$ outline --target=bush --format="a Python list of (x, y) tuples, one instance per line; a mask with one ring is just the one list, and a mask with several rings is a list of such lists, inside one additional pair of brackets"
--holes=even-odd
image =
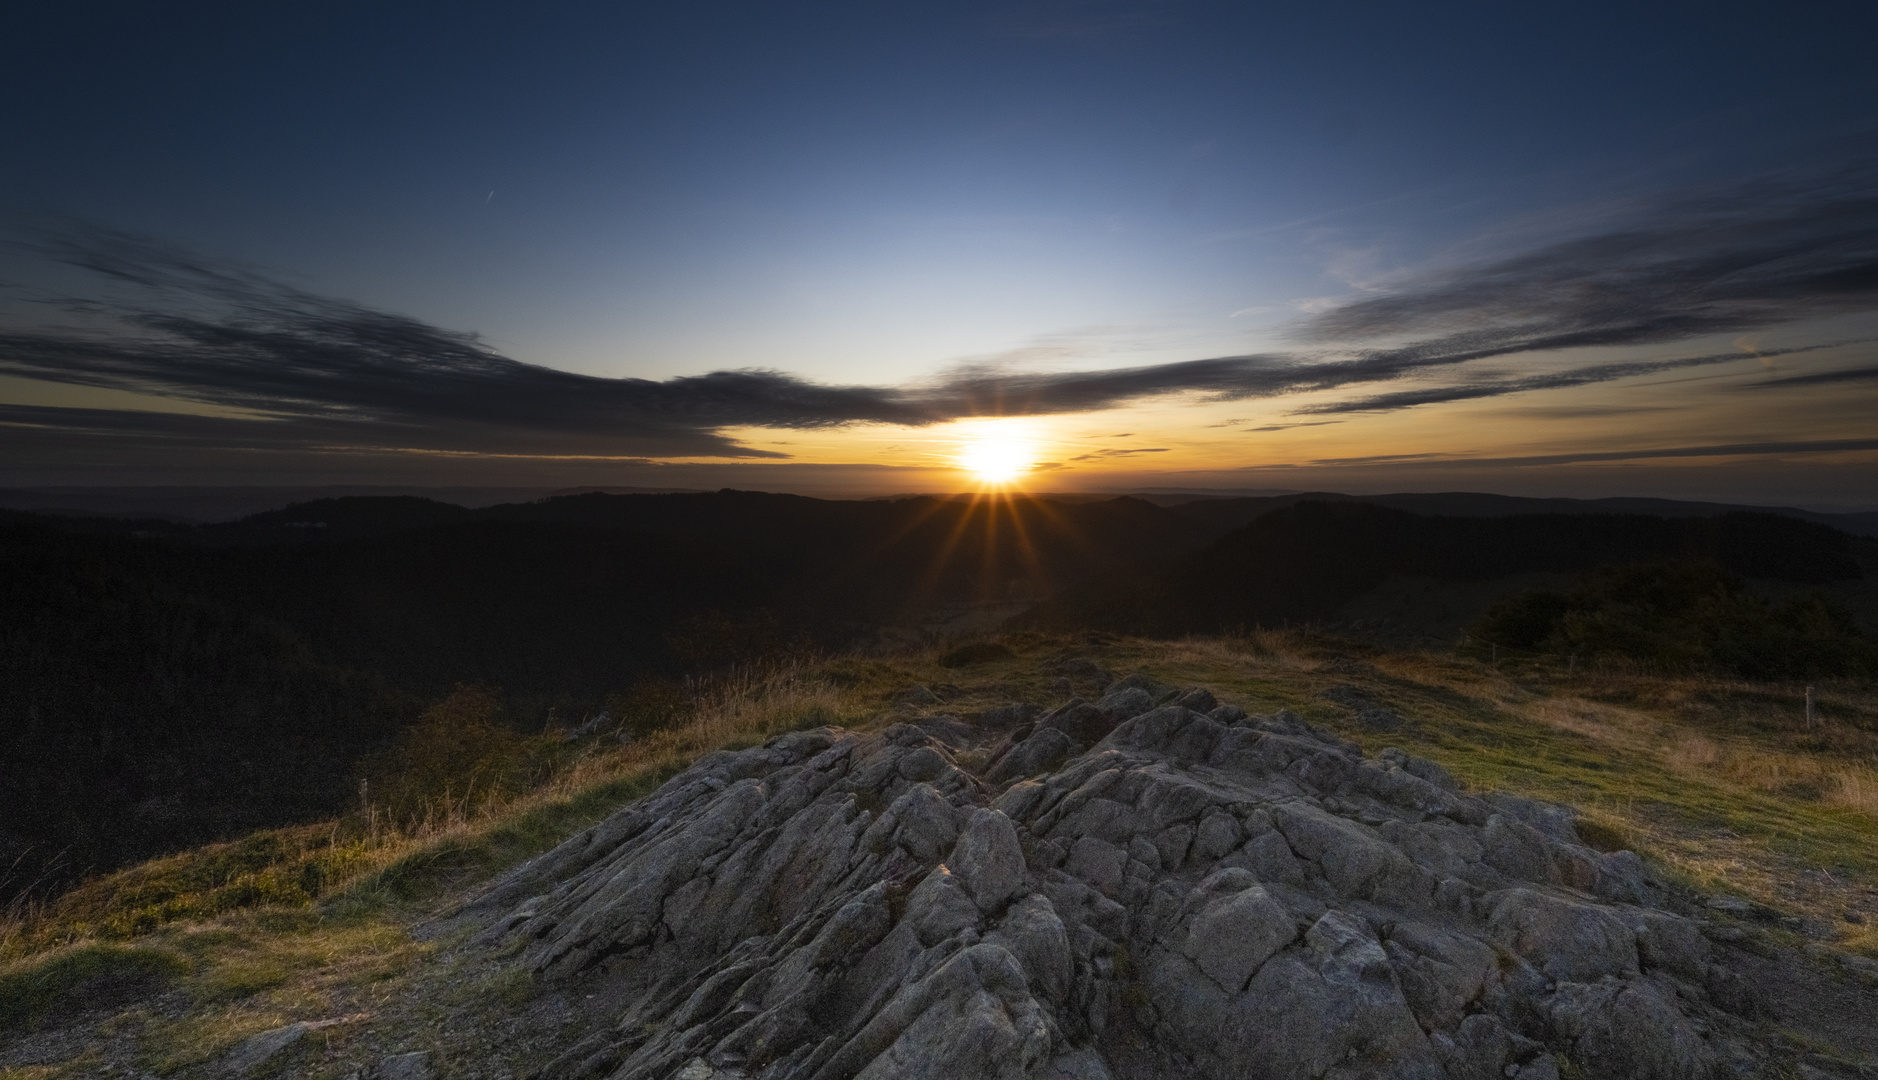
[(1564, 594), (1541, 589), (1517, 596), (1496, 605), (1485, 614), (1472, 631), (1474, 636), (1509, 648), (1538, 651), (1547, 647), (1558, 630), (1561, 618), (1571, 610), (1571, 599)]
[(491, 798), (526, 789), (547, 763), (541, 760), (542, 747), (503, 722), (503, 702), (494, 690), (465, 684), (425, 711), (392, 751), (377, 758), (368, 769), (364, 796), (374, 806), (382, 807), (400, 819), (420, 817), (435, 810), (467, 812)]
[(1819, 595), (1776, 600), (1750, 592), (1741, 578), (1706, 560), (1645, 562), (1601, 569), (1586, 574), (1569, 594), (1537, 590), (1508, 599), (1489, 610), (1470, 630), (1475, 639), (1512, 649), (1621, 658), (1649, 663), (1671, 670), (1705, 670), (1751, 679), (1796, 679), (1839, 676), (1868, 676), (1878, 672), (1878, 646), (1863, 635), (1851, 613)]

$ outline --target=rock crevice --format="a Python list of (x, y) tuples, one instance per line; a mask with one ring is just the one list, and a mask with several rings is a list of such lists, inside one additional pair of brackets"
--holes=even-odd
[(1632, 853), (1600, 853), (1578, 842), (1569, 810), (1505, 795), (1468, 794), (1440, 765), (1391, 749), (1373, 758), (1289, 713), (1254, 717), (1198, 688), (1178, 691), (1138, 678), (1020, 724), (902, 723), (869, 735), (819, 728), (705, 758), (646, 798), (510, 874), (470, 907), (488, 947), (510, 947), (545, 981), (601, 980), (630, 1005), (613, 1025), (578, 1035), (543, 1075), (551, 1080), (980, 1078), (1289, 1077), (1555, 1078), (1562, 1060), (1596, 1075), (1690, 1080), (1734, 1074), (1744, 998), (1696, 922), (1665, 909), (1665, 890)]

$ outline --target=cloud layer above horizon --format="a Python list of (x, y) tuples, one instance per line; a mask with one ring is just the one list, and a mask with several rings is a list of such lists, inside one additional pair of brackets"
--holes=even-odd
[[(1280, 347), (1257, 353), (1108, 369), (1042, 371), (966, 364), (905, 385), (830, 385), (772, 369), (738, 368), (660, 380), (580, 375), (504, 356), (472, 334), (288, 287), (257, 271), (204, 258), (159, 241), (100, 228), (74, 226), (27, 242), (32, 255), (84, 272), (103, 287), (78, 299), (37, 296), (71, 326), (19, 323), (0, 331), (0, 374), (207, 405), (222, 415), (12, 406), (0, 411), (16, 445), (82, 433), (104, 444), (134, 436), (171, 446), (599, 458), (776, 460), (791, 456), (727, 436), (730, 429), (824, 429), (863, 424), (923, 427), (963, 419), (1092, 413), (1176, 394), (1220, 402), (1318, 395), (1287, 410), (1297, 415), (1378, 413), (1514, 394), (1534, 394), (1686, 369), (1798, 354), (1858, 342), (1816, 341), (1761, 350), (1744, 345), (1662, 356), (1665, 347), (1878, 309), (1878, 169), (1863, 161), (1831, 171), (1771, 176), (1683, 191), (1600, 218), (1601, 224), (1506, 254), (1399, 273), (1293, 323)], [(1871, 366), (1768, 377), (1742, 386), (1767, 391), (1872, 380)], [(1611, 349), (1593, 362), (1557, 368), (1559, 353)]]

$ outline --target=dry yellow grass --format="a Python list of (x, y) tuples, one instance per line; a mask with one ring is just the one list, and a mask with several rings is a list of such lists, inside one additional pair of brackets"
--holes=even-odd
[[(1837, 945), (1878, 954), (1878, 817), (1870, 796), (1878, 784), (1878, 699), (1868, 684), (1822, 684), (1816, 693), (1824, 723), (1808, 731), (1804, 724), (1803, 687), (1617, 670), (1568, 670), (1558, 663), (1487, 663), (1446, 654), (1386, 652), (1300, 633), (1267, 631), (1257, 636), (1168, 642), (1114, 641), (1092, 650), (1118, 671), (1137, 666), (1168, 681), (1206, 683), (1226, 698), (1258, 712), (1287, 706), (1373, 751), (1391, 743), (1434, 758), (1474, 786), (1509, 790), (1575, 805), (1593, 829), (1642, 850), (1698, 890), (1739, 894), (1826, 928)], [(1324, 699), (1326, 689), (1350, 685), (1409, 719), (1403, 730), (1366, 731), (1351, 712)]]
[(1666, 766), (1680, 773), (1723, 777), (1747, 789), (1820, 801), (1827, 805), (1854, 810), (1878, 817), (1878, 771), (1858, 763), (1837, 762), (1817, 756), (1771, 750), (1739, 740), (1723, 740), (1696, 733), (1682, 732), (1661, 752)]
[[(771, 734), (799, 727), (864, 720), (855, 703), (869, 694), (840, 687), (804, 668), (788, 668), (724, 679), (701, 692), (685, 722), (624, 746), (604, 741), (579, 753), (532, 790), (505, 799), (444, 798), (401, 821), (367, 806), (354, 819), (274, 831), (249, 839), (261, 864), (223, 878), (204, 870), (239, 856), (238, 845), (219, 845), (157, 860), (98, 879), (50, 904), (14, 906), (0, 925), (0, 1029), (32, 1020), (46, 1010), (86, 1005), (88, 981), (158, 969), (193, 1002), (182, 1017), (150, 1017), (132, 1009), (111, 1021), (135, 1030), (141, 1063), (161, 1073), (197, 1068), (252, 1034), (299, 1019), (395, 1009), (413, 972), (434, 949), (411, 939), (408, 926), (438, 897), (543, 848), (650, 788), (703, 752), (759, 742)], [(95, 1072), (95, 1054), (50, 1070), (0, 1070), (0, 1076), (84, 1076)], [(315, 865), (324, 877), (319, 905), (285, 886)], [(217, 899), (233, 892), (246, 899), (220, 908)], [(345, 1038), (339, 1027), (323, 1038)]]
[[(623, 784), (630, 788), (712, 749), (761, 739), (777, 731), (854, 718), (839, 688), (798, 667), (738, 675), (702, 689), (686, 721), (626, 745), (601, 741), (573, 756), (532, 789), (506, 797), (470, 798), (471, 787), (428, 802), (419, 812), (400, 818), (367, 804), (351, 819), (270, 831), (238, 844), (216, 845), (149, 862), (91, 881), (52, 903), (17, 903), (0, 918), (0, 963), (44, 948), (99, 937), (127, 938), (179, 919), (213, 916), (223, 911), (345, 894), (365, 886), (406, 860), (434, 851), (477, 844), (495, 831)], [(233, 868), (221, 874), (203, 864), (219, 861)], [(258, 850), (244, 858), (243, 845)]]
[[(392, 1030), (403, 996), (449, 983), (408, 928), (477, 882), (596, 820), (707, 752), (822, 722), (869, 729), (897, 718), (891, 695), (914, 684), (959, 683), (966, 697), (947, 708), (966, 713), (1006, 697), (1051, 702), (1049, 662), (1083, 654), (1118, 672), (1140, 670), (1171, 683), (1209, 685), (1223, 698), (1260, 713), (1288, 707), (1373, 751), (1391, 743), (1442, 762), (1467, 782), (1575, 804), (1598, 837), (1640, 850), (1697, 889), (1737, 893), (1828, 926), (1836, 946), (1878, 954), (1878, 704), (1867, 686), (1826, 686), (1819, 694), (1828, 723), (1813, 732), (1801, 728), (1793, 689), (1706, 680), (1500, 666), (1438, 654), (1382, 653), (1297, 632), (1265, 631), (1233, 637), (1158, 641), (1010, 636), (1013, 657), (942, 669), (937, 646), (880, 657), (841, 658), (727, 680), (699, 695), (684, 722), (625, 746), (600, 741), (564, 759), (530, 791), (489, 798), (448, 795), (399, 820), (372, 809), (344, 820), (269, 833), (243, 864), (239, 844), (192, 852), (111, 874), (40, 910), (16, 909), (0, 920), (0, 989), (62, 958), (109, 946), (175, 957), (192, 1003), (181, 1018), (127, 1015), (148, 1067), (185, 1068), (212, 1059), (248, 1033), (292, 1019), (371, 1012), (374, 1030)], [(1351, 685), (1409, 720), (1399, 731), (1371, 732), (1323, 693)], [(462, 992), (497, 999), (512, 991), (499, 972)], [(317, 904), (291, 888), (311, 864), (322, 874)], [(79, 1076), (97, 1063), (75, 1059), (59, 1068), (14, 1076)], [(217, 877), (203, 869), (225, 863), (239, 870)]]

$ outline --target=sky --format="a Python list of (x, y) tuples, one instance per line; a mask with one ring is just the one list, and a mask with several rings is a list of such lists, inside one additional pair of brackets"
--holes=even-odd
[(1105, 2), (774, 4), (63, 3), (10, 4), (0, 28), (0, 400), (0, 485), (356, 484), (730, 486), (847, 496), (964, 489), (994, 477), (1033, 491), (1472, 490), (1531, 495), (1642, 495), (1849, 509), (1878, 508), (1878, 168), (1878, 9), (1867, 3), (1574, 5)]

